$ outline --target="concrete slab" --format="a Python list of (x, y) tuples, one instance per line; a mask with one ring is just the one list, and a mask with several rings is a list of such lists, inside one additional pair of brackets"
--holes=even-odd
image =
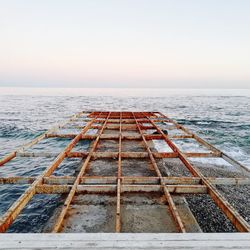
[(231, 249), (250, 250), (250, 235), (247, 233), (236, 233), (232, 234), (228, 233), (214, 234), (197, 234), (193, 233), (187, 234), (178, 234), (174, 233), (168, 234), (135, 234), (137, 233), (130, 234), (124, 233), (120, 234), (112, 233), (82, 234), (79, 233), (75, 234), (0, 234), (0, 240), (1, 242), (0, 249), (131, 249), (135, 250), (140, 249), (166, 249), (170, 250), (187, 249), (197, 250), (204, 249)]

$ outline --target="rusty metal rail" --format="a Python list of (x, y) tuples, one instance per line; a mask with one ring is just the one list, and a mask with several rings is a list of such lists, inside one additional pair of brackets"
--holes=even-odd
[[(5, 232), (15, 220), (23, 209), (36, 194), (68, 194), (63, 207), (57, 219), (52, 232), (60, 232), (69, 209), (75, 195), (79, 193), (114, 193), (116, 197), (115, 222), (115, 232), (120, 233), (122, 229), (121, 196), (126, 192), (156, 192), (164, 195), (171, 214), (175, 222), (177, 231), (184, 233), (187, 231), (182, 218), (177, 209), (172, 194), (208, 194), (214, 202), (228, 218), (239, 232), (250, 232), (250, 226), (228, 201), (221, 194), (216, 188), (216, 184), (232, 185), (250, 184), (250, 179), (246, 177), (238, 178), (217, 178), (204, 176), (199, 169), (190, 162), (189, 157), (201, 157), (205, 158), (216, 157), (223, 159), (237, 168), (245, 172), (249, 169), (216, 148), (175, 121), (159, 112), (123, 112), (91, 111), (78, 113), (65, 122), (49, 130), (29, 143), (6, 156), (0, 162), (0, 166), (7, 168), (9, 162), (18, 157), (45, 157), (54, 159), (44, 172), (37, 177), (23, 176), (0, 177), (0, 184), (29, 184), (28, 188), (11, 206), (0, 219), (0, 232)], [(122, 164), (124, 159), (146, 159), (152, 164), (155, 176), (124, 176)], [(111, 176), (92, 176), (86, 175), (91, 167), (89, 163), (98, 159), (110, 159), (117, 161), (117, 175)], [(190, 173), (190, 177), (183, 176), (177, 177), (164, 175), (159, 168), (157, 160), (175, 158), (179, 159)], [(33, 146), (46, 138), (64, 138), (69, 140), (68, 144), (59, 154), (52, 152), (30, 152)], [(83, 163), (76, 176), (54, 176), (54, 172), (66, 158), (83, 158)], [(185, 152), (176, 145), (175, 140), (186, 140), (191, 138), (199, 145), (205, 148), (205, 152)], [(113, 151), (97, 151), (101, 140), (117, 140), (117, 149)], [(158, 152), (152, 149), (153, 140), (162, 140), (169, 148), (171, 152)], [(126, 151), (122, 147), (124, 140), (132, 144), (136, 141), (143, 145), (144, 150)], [(73, 151), (76, 144), (83, 140), (90, 141), (89, 151)], [(70, 129), (79, 130), (79, 133), (61, 133), (61, 129)], [(171, 133), (175, 130), (182, 133)], [(167, 135), (167, 131), (172, 132)]]

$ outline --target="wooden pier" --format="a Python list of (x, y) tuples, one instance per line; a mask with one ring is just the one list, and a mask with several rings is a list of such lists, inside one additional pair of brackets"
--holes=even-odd
[[(174, 197), (186, 195), (208, 194), (214, 202), (231, 222), (238, 232), (250, 232), (250, 227), (247, 222), (225, 198), (219, 191), (216, 185), (250, 185), (250, 177), (220, 177), (204, 176), (200, 170), (190, 162), (190, 158), (221, 158), (233, 166), (245, 172), (249, 172), (249, 169), (226, 154), (213, 146), (174, 120), (158, 112), (124, 112), (90, 111), (77, 113), (68, 120), (46, 132), (3, 158), (0, 162), (0, 167), (5, 168), (9, 162), (18, 157), (51, 157), (55, 160), (37, 177), (25, 176), (0, 177), (0, 184), (30, 184), (24, 192), (11, 206), (0, 219), (0, 232), (6, 232), (24, 208), (36, 194), (67, 194), (66, 198), (50, 232), (54, 233), (63, 232), (64, 223), (74, 199), (79, 194), (95, 194), (100, 195), (109, 194), (115, 197), (116, 203), (114, 214), (114, 228), (112, 232), (118, 233), (123, 232), (123, 206), (121, 201), (124, 196), (130, 193), (143, 193), (158, 194), (164, 197), (166, 206), (166, 213), (173, 221), (176, 232), (183, 233), (190, 232), (188, 221), (192, 220), (192, 213), (184, 207), (189, 217), (185, 219)], [(43, 141), (51, 138), (64, 138), (68, 140), (67, 146), (59, 153), (53, 151), (47, 152), (30, 152), (29, 148)], [(163, 159), (179, 159), (191, 176), (173, 176), (164, 174), (159, 167), (159, 162)], [(83, 162), (77, 174), (73, 176), (57, 176), (53, 174), (64, 160), (73, 158), (81, 158)], [(148, 175), (124, 174), (124, 162), (128, 160), (145, 160), (149, 162), (149, 168), (153, 176)], [(116, 162), (115, 174), (107, 176), (103, 175), (91, 174), (92, 165), (99, 160), (111, 160)], [(174, 142), (191, 140), (207, 150), (203, 152), (192, 152), (183, 150)], [(166, 239), (161, 234), (152, 236), (159, 246), (170, 247), (174, 238), (181, 244), (187, 244), (184, 238), (173, 235), (168, 243), (160, 243), (162, 239)], [(170, 151), (159, 152), (151, 145), (156, 141), (164, 142)], [(75, 151), (76, 144), (85, 140), (91, 142), (87, 151)], [(115, 241), (118, 247), (124, 245), (127, 236), (119, 236)], [(192, 235), (190, 239), (195, 236), (198, 245), (190, 249), (198, 249), (202, 239), (210, 240), (208, 236), (203, 236), (198, 240), (199, 236)], [(80, 131), (76, 133), (61, 133), (62, 129)], [(249, 236), (242, 236), (245, 243), (249, 244)], [(218, 237), (212, 236), (211, 241), (218, 243)], [(36, 236), (27, 237), (31, 240), (36, 241)], [(141, 236), (144, 243), (148, 236)], [(105, 236), (96, 237), (101, 241)], [(223, 236), (227, 242), (227, 236), (223, 234)], [(88, 243), (92, 240), (85, 238)], [(115, 143), (110, 146), (110, 141)], [(112, 239), (115, 234), (110, 234)], [(237, 239), (239, 234), (234, 234)], [(77, 235), (72, 237), (77, 240)], [(125, 145), (131, 145), (130, 149)], [(107, 169), (110, 166), (102, 166)]]

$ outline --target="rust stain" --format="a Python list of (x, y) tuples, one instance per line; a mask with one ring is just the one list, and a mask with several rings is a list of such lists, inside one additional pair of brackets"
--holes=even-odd
[[(72, 201), (77, 193), (115, 193), (116, 197), (115, 226), (115, 230), (118, 234), (122, 229), (121, 197), (124, 192), (160, 192), (162, 195), (162, 200), (167, 202), (178, 231), (184, 233), (186, 232), (186, 227), (173, 199), (172, 193), (187, 193), (191, 194), (202, 193), (208, 193), (215, 203), (235, 226), (238, 231), (243, 232), (250, 232), (250, 226), (225, 198), (221, 194), (216, 188), (216, 183), (225, 183), (229, 185), (233, 183), (239, 185), (242, 183), (250, 183), (249, 179), (225, 178), (218, 178), (204, 177), (202, 173), (194, 166), (189, 161), (188, 157), (221, 157), (225, 160), (242, 168), (246, 168), (216, 148), (175, 121), (159, 112), (135, 112), (88, 111), (78, 113), (62, 124), (45, 132), (45, 133), (24, 146), (4, 157), (0, 162), (0, 166), (5, 167), (4, 165), (16, 157), (39, 157), (39, 153), (33, 154), (24, 151), (45, 138), (52, 138), (57, 137), (72, 139), (66, 147), (56, 158), (46, 170), (39, 177), (14, 177), (0, 178), (0, 184), (31, 184), (29, 188), (23, 194), (7, 211), (0, 219), (0, 232), (5, 232), (14, 221), (25, 206), (35, 194), (67, 193), (67, 198), (54, 226), (53, 232), (60, 232), (63, 222), (69, 211)], [(182, 163), (186, 166), (187, 170), (191, 173), (192, 177), (188, 177), (182, 176), (178, 177), (164, 176), (159, 168), (156, 160), (166, 158), (179, 158)], [(117, 161), (117, 174), (113, 176), (87, 176), (86, 173), (90, 168), (90, 161), (100, 160), (98, 159), (111, 159)], [(149, 171), (154, 172), (155, 176), (123, 176), (123, 160), (130, 159), (138, 160), (145, 159), (150, 162)], [(73, 158), (83, 158), (83, 163), (77, 176), (64, 176), (59, 178), (52, 175), (66, 157)], [(191, 138), (208, 149), (209, 153), (189, 152), (184, 152), (179, 149), (172, 139), (184, 139)], [(60, 134), (59, 129), (64, 127), (70, 128), (69, 123), (80, 118), (86, 119), (87, 123), (84, 127), (78, 126), (81, 130), (79, 134)], [(150, 146), (153, 140), (164, 140), (167, 145), (172, 149), (172, 153), (160, 152), (154, 152)], [(117, 150), (102, 152), (99, 151), (100, 147), (99, 142), (102, 140), (115, 140), (118, 144)], [(145, 150), (141, 152), (131, 151), (132, 152), (123, 151), (123, 141), (126, 140), (132, 145), (135, 141), (139, 141)], [(77, 152), (71, 151), (80, 140), (91, 140), (92, 144), (88, 152)], [(171, 125), (170, 129), (176, 129), (182, 131), (184, 135), (177, 135), (171, 136), (165, 133), (159, 125), (165, 122)], [(94, 134), (86, 134), (91, 129), (95, 129), (98, 131)], [(51, 157), (56, 152), (48, 152), (44, 157)], [(150, 129), (157, 132), (153, 134), (149, 134)], [(106, 130), (114, 132), (112, 133), (105, 133)]]

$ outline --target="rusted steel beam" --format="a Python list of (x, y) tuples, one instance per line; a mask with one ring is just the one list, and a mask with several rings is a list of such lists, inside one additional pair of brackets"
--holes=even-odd
[[(130, 131), (137, 130), (136, 127), (136, 125), (127, 125), (126, 127), (124, 124), (122, 129), (125, 131), (129, 130)], [(118, 125), (107, 125), (107, 129), (112, 130), (119, 130), (120, 126)], [(147, 126), (139, 125), (142, 130), (150, 130), (155, 128), (152, 126)], [(101, 126), (95, 125), (94, 125), (90, 128), (95, 129), (101, 129)]]
[(250, 232), (250, 227), (249, 225), (243, 218), (232, 206), (223, 196), (220, 192), (218, 192), (214, 186), (206, 179), (204, 179), (203, 178), (202, 183), (207, 186), (208, 190), (208, 193), (214, 201), (217, 206), (219, 207), (232, 223), (238, 231), (243, 232)]
[(52, 134), (48, 134), (47, 133), (46, 138), (73, 138), (77, 136), (77, 132), (76, 134), (70, 133), (72, 134), (60, 134), (50, 133)]
[[(74, 196), (78, 185), (79, 185), (81, 178), (84, 174), (86, 170), (93, 153), (95, 150), (97, 146), (100, 139), (100, 136), (98, 136), (95, 141), (88, 155), (88, 156), (84, 162), (78, 175), (64, 203), (64, 206), (54, 226), (53, 231), (55, 233), (59, 232), (59, 230), (60, 230), (65, 216), (67, 212), (72, 200)], [(107, 123), (110, 116), (110, 113), (106, 116), (106, 120), (101, 129), (99, 132), (99, 135), (101, 135), (106, 126)], [(92, 122), (94, 121), (93, 119)]]
[(236, 178), (238, 177), (232, 178), (223, 178), (207, 177), (208, 181), (215, 185), (250, 185), (250, 178)]
[(47, 152), (39, 152), (35, 153), (29, 152), (20, 152), (19, 154), (18, 152), (16, 156), (19, 157), (42, 157), (51, 158), (56, 157), (60, 154), (59, 153)]
[(0, 166), (1, 166), (8, 162), (14, 158), (16, 157), (16, 152), (17, 151), (13, 152), (6, 156), (2, 159), (0, 161)]
[(154, 122), (150, 121), (153, 126), (157, 129), (157, 131), (163, 135), (165, 140), (169, 146), (173, 149), (174, 152), (178, 152), (180, 160), (181, 160), (194, 176), (199, 177), (202, 179), (202, 184), (206, 185), (208, 189), (208, 193), (216, 204), (228, 218), (236, 228), (238, 231), (243, 232), (250, 232), (250, 227), (249, 225), (243, 218), (226, 200), (216, 189), (213, 185), (213, 184), (209, 182), (209, 180), (202, 175), (199, 170), (190, 163), (184, 154), (180, 151), (176, 145), (172, 143), (172, 142)]
[[(83, 176), (81, 179), (80, 184), (116, 184), (117, 182), (117, 177), (115, 176)], [(60, 177), (53, 176), (49, 177), (45, 177), (44, 179), (44, 183), (46, 184), (53, 185), (67, 185), (75, 183), (76, 177), (74, 177), (68, 176), (69, 177), (64, 176)]]
[(116, 190), (117, 196), (116, 212), (116, 216), (115, 231), (116, 233), (120, 233), (121, 231), (121, 180), (122, 179), (118, 178), (117, 183), (117, 192)]
[(118, 152), (118, 162), (117, 181), (117, 196), (116, 215), (115, 233), (120, 233), (121, 229), (121, 185), (122, 167), (122, 128), (123, 130), (124, 126), (122, 126), (122, 114), (120, 111), (120, 115), (119, 134), (119, 139)]
[(168, 119), (180, 129), (190, 135), (195, 139), (201, 144), (205, 146), (214, 152), (216, 152), (220, 154), (222, 158), (228, 162), (229, 163), (233, 165), (241, 168), (245, 170), (246, 171), (250, 172), (250, 168), (247, 167), (234, 159), (225, 153), (220, 150), (203, 139), (189, 130), (190, 129), (185, 128), (183, 125), (179, 124), (174, 120), (169, 118), (161, 113), (161, 115), (167, 119)]
[[(170, 193), (179, 194), (203, 194), (207, 193), (207, 187), (203, 185), (163, 185), (165, 186), (159, 185), (122, 185), (122, 192), (158, 192), (162, 190), (162, 187)], [(173, 207), (176, 207), (174, 206), (176, 205), (172, 204)]]
[(17, 153), (19, 152), (23, 152), (26, 148), (27, 149), (40, 141), (45, 138), (47, 133), (51, 133), (55, 131), (62, 125), (66, 124), (75, 119), (83, 113), (81, 112), (79, 112), (79, 113), (72, 116), (71, 117), (71, 118), (65, 121), (59, 125), (55, 126), (44, 133), (30, 142), (27, 143), (23, 145), (16, 150), (12, 152), (6, 156), (2, 159), (0, 159), (0, 166), (1, 166), (8, 162), (14, 158), (15, 158)]
[[(139, 185), (133, 184), (129, 185), (125, 184), (109, 184), (85, 185), (79, 184), (76, 189), (76, 193), (80, 194), (81, 193), (114, 193), (118, 194), (117, 192), (117, 188), (120, 188), (120, 193), (129, 192), (162, 192), (162, 187), (167, 189), (169, 193), (178, 194), (206, 194), (208, 190), (205, 185), (163, 185), (165, 186), (159, 185)], [(36, 194), (58, 194), (69, 193), (73, 185), (50, 185), (45, 184), (36, 186)], [(120, 208), (117, 213), (120, 215)], [(120, 203), (119, 204), (120, 207)]]
[[(215, 185), (250, 185), (250, 178), (244, 177), (225, 178), (215, 177), (206, 177), (210, 182)], [(121, 180), (123, 184), (160, 184), (160, 177), (132, 176), (122, 176)], [(198, 177), (163, 177), (164, 184), (169, 185), (196, 185), (200, 184), (202, 179)], [(117, 184), (117, 176), (85, 176), (81, 178), (80, 184)], [(43, 184), (56, 185), (69, 185), (74, 183), (76, 177), (70, 176), (53, 176), (49, 177), (43, 177)], [(9, 184), (29, 184), (33, 183), (36, 179), (36, 177), (26, 177), (19, 176), (15, 177), (0, 177), (0, 185)]]
[[(46, 137), (48, 138), (52, 138), (56, 137), (61, 138), (73, 138), (78, 135), (76, 134), (47, 134)], [(158, 134), (145, 134), (146, 141), (147, 140), (158, 140), (163, 139), (162, 135)], [(103, 134), (100, 139), (113, 140), (119, 140), (119, 135), (115, 134)], [(122, 139), (125, 140), (142, 140), (141, 135), (122, 135)], [(169, 136), (170, 139), (182, 139), (193, 138), (192, 135), (172, 135), (174, 136)], [(83, 135), (81, 139), (92, 140), (96, 139), (97, 135), (98, 134), (93, 134), (95, 135)]]
[(89, 176), (83, 176), (81, 179), (80, 184), (116, 184), (117, 182), (117, 176), (95, 176), (97, 177)]
[[(200, 178), (194, 177), (162, 177), (163, 183), (167, 185), (196, 185), (200, 184), (201, 180)], [(126, 176), (122, 177), (122, 183), (125, 184), (160, 184), (161, 178), (157, 177), (153, 177), (137, 176), (136, 177), (132, 176)]]
[[(199, 169), (195, 167), (189, 162), (188, 158), (193, 157), (221, 157), (232, 164), (238, 167), (245, 168), (241, 164), (203, 140), (176, 122), (163, 115), (159, 112), (94, 112), (90, 113), (86, 112), (90, 118), (79, 118), (85, 112), (81, 112), (64, 123), (48, 131), (24, 146), (8, 155), (0, 161), (1, 166), (16, 157), (53, 157), (55, 158), (51, 165), (38, 177), (4, 177), (0, 178), (0, 184), (31, 184), (23, 194), (0, 219), (0, 232), (5, 232), (18, 215), (36, 193), (51, 194), (68, 194), (66, 201), (55, 225), (53, 232), (59, 231), (65, 216), (73, 198), (76, 193), (109, 193), (116, 194), (117, 202), (116, 207), (115, 232), (121, 232), (121, 195), (125, 192), (163, 192), (167, 200), (172, 215), (180, 232), (186, 231), (175, 205), (171, 194), (185, 194), (208, 193), (217, 205), (231, 221), (239, 231), (250, 231), (248, 223), (243, 219), (225, 199), (217, 189), (215, 185), (239, 185), (250, 184), (250, 178), (221, 178), (205, 177), (200, 173)], [(131, 159), (149, 159), (156, 173), (157, 177), (136, 176), (122, 176), (122, 158)], [(155, 161), (156, 157), (157, 159), (170, 158), (179, 158), (189, 170), (194, 177), (163, 177)], [(84, 176), (90, 160), (100, 159), (98, 158), (117, 159), (118, 165), (117, 176)], [(55, 137), (68, 138), (72, 139), (65, 149), (59, 154), (53, 152), (31, 153), (23, 151), (41, 140), (50, 137)], [(65, 176), (61, 177), (51, 176), (55, 170), (66, 157), (71, 157), (86, 158), (78, 175), (76, 176)], [(187, 138), (193, 138), (199, 143), (212, 151), (208, 153), (188, 152), (182, 152), (172, 141), (172, 139), (185, 139)], [(101, 139), (108, 140), (118, 140), (118, 147), (117, 152), (95, 152), (98, 143)], [(122, 140), (128, 140), (133, 144), (133, 140), (142, 141), (145, 147), (145, 152), (122, 152)], [(89, 122), (83, 126), (78, 126), (81, 132), (74, 134), (61, 134), (56, 131), (59, 128), (67, 128), (69, 121), (80, 122)], [(152, 152), (147, 141), (164, 140), (172, 150), (172, 152)], [(72, 152), (73, 147), (81, 140), (94, 140), (90, 152)], [(186, 134), (170, 136), (165, 134), (156, 122), (166, 123), (167, 130), (176, 129), (180, 130)], [(102, 134), (104, 129), (110, 129), (119, 130), (119, 134)], [(100, 129), (95, 135), (86, 135), (87, 130), (94, 128)], [(159, 134), (146, 134), (148, 129), (157, 131)], [(133, 134), (129, 135), (130, 130)]]
[[(135, 123), (134, 119), (127, 119), (123, 118), (122, 120), (122, 124), (135, 124)], [(109, 119), (109, 124), (118, 124), (120, 123), (119, 119)], [(168, 120), (160, 118), (152, 118), (153, 121), (158, 122), (168, 121)], [(147, 123), (148, 121), (147, 119), (143, 118), (139, 119), (138, 120), (137, 118), (138, 122), (143, 123)], [(103, 120), (99, 120), (97, 119), (95, 123), (103, 123)], [(123, 113), (122, 111), (121, 113)]]
[[(94, 159), (103, 158), (110, 158), (115, 159), (119, 157), (119, 152), (96, 152), (92, 154), (92, 158)], [(121, 152), (121, 157), (124, 158), (148, 158), (148, 153), (144, 152)], [(173, 152), (174, 153), (162, 152), (164, 153), (158, 152), (154, 152), (151, 154), (153, 154), (155, 158), (177, 158), (178, 156), (178, 154)], [(72, 152), (67, 154), (67, 157), (72, 158), (76, 157), (80, 158), (84, 158), (88, 156), (89, 153), (87, 152)]]
[(226, 161), (232, 165), (238, 167), (239, 167), (245, 171), (250, 172), (250, 168), (245, 166), (246, 165), (244, 165), (237, 161), (227, 154), (223, 152), (219, 152), (221, 153), (221, 157)]
[[(110, 111), (105, 112), (101, 112), (103, 114), (100, 114), (100, 111), (98, 112), (93, 112), (88, 115), (89, 118), (93, 117), (97, 114), (99, 114), (99, 119), (102, 118), (106, 118), (106, 114)], [(133, 119), (133, 115), (132, 112), (122, 112), (123, 114), (123, 119)], [(110, 119), (120, 119), (120, 117), (119, 112), (111, 112)], [(136, 118), (138, 119), (142, 119), (144, 118), (144, 114), (141, 112), (133, 112)], [(152, 118), (157, 118), (157, 116), (152, 113), (154, 112), (143, 112), (148, 115), (146, 116)]]
[(212, 158), (221, 157), (220, 153), (216, 152), (202, 153), (188, 152), (184, 152), (183, 155), (187, 156), (185, 157), (194, 158)]
[(16, 218), (22, 210), (32, 198), (35, 194), (35, 188), (32, 186), (27, 189), (12, 205), (2, 217), (1, 215), (0, 222), (0, 233), (2, 233), (6, 231)]
[(19, 177), (1, 177), (0, 180), (0, 184), (31, 184), (37, 179), (34, 177), (23, 177), (17, 176)]
[(36, 192), (36, 194), (60, 194), (69, 193), (72, 187), (72, 185), (50, 185), (45, 184), (41, 185), (37, 185), (35, 190)]
[[(92, 158), (94, 159), (105, 158), (110, 158), (114, 159), (119, 157), (119, 152), (96, 152), (92, 154)], [(18, 156), (21, 157), (45, 157), (52, 158), (58, 156), (58, 153), (49, 153), (43, 152), (45, 153), (19, 153)], [(148, 158), (148, 154), (145, 152), (121, 152), (121, 156), (124, 158)], [(153, 154), (155, 158), (177, 158), (178, 154), (177, 153), (159, 152), (154, 152)], [(66, 153), (66, 157), (71, 158), (85, 158), (88, 156), (89, 152), (68, 152), (70, 153)], [(199, 156), (199, 154), (194, 153), (190, 153), (191, 156), (188, 157), (205, 157), (205, 154)], [(214, 156), (208, 155), (208, 157), (214, 157), (215, 155)]]
[(43, 184), (52, 185), (70, 185), (74, 183), (76, 179), (76, 177), (68, 176), (52, 176), (48, 177), (44, 177), (43, 180)]
[[(169, 205), (171, 213), (176, 223), (177, 227), (180, 232), (185, 233), (186, 231), (185, 227), (176, 208), (176, 207), (172, 198), (167, 187), (165, 185), (163, 188), (164, 193)], [(136, 122), (138, 130), (142, 136), (144, 143), (152, 164), (155, 170), (157, 175), (160, 179), (161, 184), (163, 184), (163, 181), (161, 173), (157, 165), (153, 155), (149, 147), (142, 131), (139, 125), (135, 115), (136, 114), (132, 113)]]
[[(37, 178), (31, 185), (12, 205), (5, 213), (0, 219), (0, 232), (5, 232), (13, 222), (22, 210), (26, 205), (32, 198), (36, 192), (36, 188), (37, 186), (42, 184), (43, 178), (49, 176), (60, 163), (62, 162), (66, 155), (68, 151), (70, 151), (74, 146), (80, 139), (81, 135), (79, 135), (71, 141), (63, 151), (58, 156), (54, 161), (51, 166), (50, 166), (39, 176)], [(82, 131), (82, 133), (85, 133), (91, 125), (94, 120), (93, 120), (87, 124), (85, 128)]]
[(83, 129), (68, 145), (64, 151), (60, 153), (52, 164), (48, 169), (47, 168), (45, 174), (44, 172), (44, 177), (47, 177), (51, 175), (54, 171), (60, 164), (65, 158), (68, 154), (79, 141), (81, 138), (82, 134), (86, 133), (89, 129), (94, 121), (94, 119), (88, 123)]

